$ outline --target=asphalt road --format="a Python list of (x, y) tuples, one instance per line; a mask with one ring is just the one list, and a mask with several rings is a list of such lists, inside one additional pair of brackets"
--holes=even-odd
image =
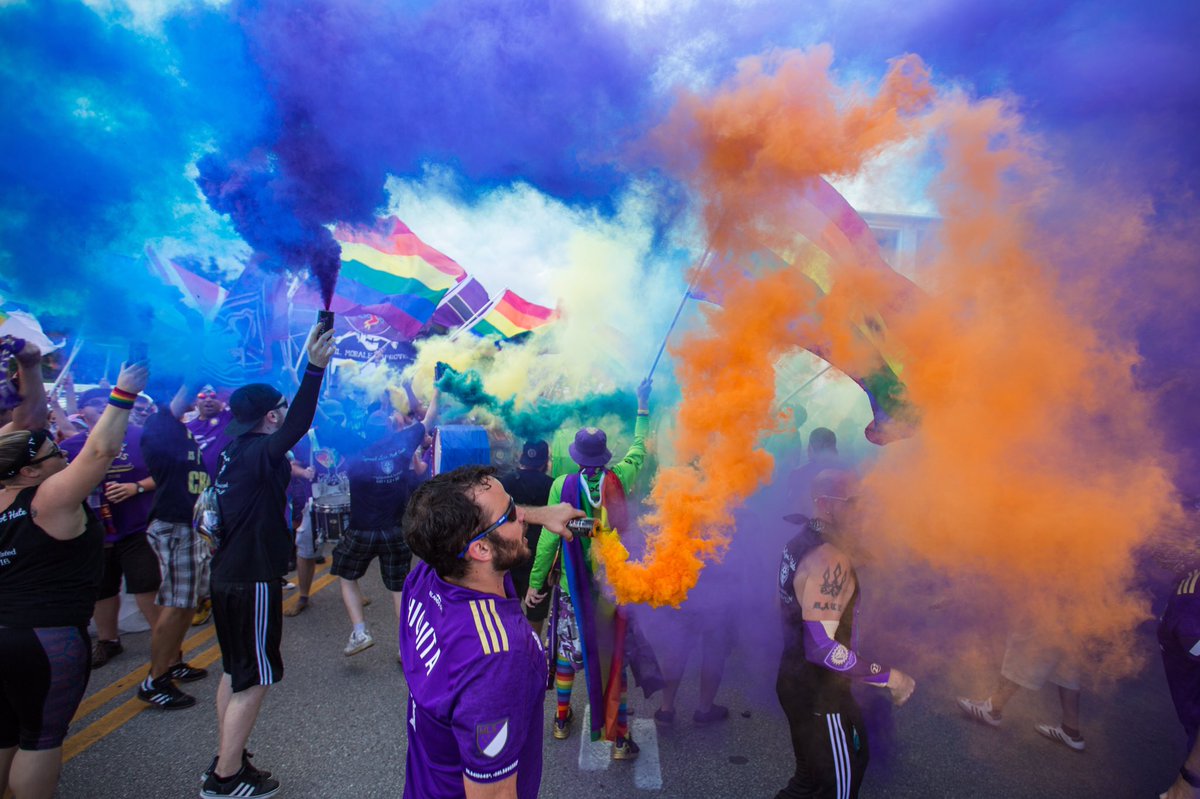
[[(1157, 661), (1151, 658), (1140, 676), (1083, 698), (1088, 751), (1079, 754), (1036, 735), (1033, 723), (1057, 716), (1057, 698), (1051, 689), (1015, 700), (998, 730), (969, 722), (953, 704), (952, 676), (917, 672), (918, 692), (909, 704), (893, 715), (893, 733), (872, 743), (875, 755), (862, 792), (863, 797), (1156, 797), (1172, 779), (1184, 753), (1182, 738)], [(373, 571), (363, 582), (374, 601), (365, 611), (377, 645), (350, 659), (341, 654), (349, 629), (336, 581), (319, 573), (313, 606), (298, 618), (286, 619), (283, 648), (287, 677), (270, 691), (250, 744), (257, 766), (271, 770), (284, 784), (280, 797), (400, 797), (404, 778), (406, 688), (395, 657), (396, 639), (390, 599)], [(632, 695), (635, 735), (643, 749), (639, 762), (611, 762), (602, 744), (581, 743), (578, 734), (561, 743), (546, 735), (542, 797), (717, 797), (769, 799), (785, 783), (793, 765), (785, 722), (773, 699), (766, 656), (741, 648), (732, 654), (718, 700), (732, 709), (730, 720), (704, 728), (691, 723), (697, 681), (690, 670), (681, 690), (676, 724), (658, 732), (651, 718), (658, 702)], [(165, 799), (197, 796), (200, 774), (215, 752), (214, 676), (185, 688), (200, 700), (195, 708), (170, 712), (148, 708), (134, 698), (133, 686), (146, 669), (149, 635), (124, 635), (126, 652), (93, 674), (88, 696), (72, 729), (59, 797), (97, 799)], [(211, 624), (193, 629), (187, 657), (194, 663), (220, 664)], [(583, 715), (580, 690), (575, 693), (577, 719)], [(1142, 631), (1146, 647), (1153, 647), (1148, 628)], [(553, 698), (547, 697), (547, 730)]]

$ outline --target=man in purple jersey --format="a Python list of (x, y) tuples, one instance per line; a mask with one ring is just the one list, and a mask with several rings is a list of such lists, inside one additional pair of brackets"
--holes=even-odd
[[(1193, 569), (1184, 575), (1175, 585), (1159, 623), (1157, 634), (1169, 690), (1179, 718), (1187, 737), (1187, 754), (1178, 774), (1170, 787), (1161, 796), (1167, 799), (1190, 799), (1200, 796), (1200, 695), (1200, 569)], [(1200, 522), (1200, 504), (1193, 500), (1186, 507), (1191, 513), (1191, 523), (1195, 528)]]
[(411, 550), (421, 559), (404, 582), (404, 614), (399, 631), (400, 650), (410, 694), (407, 711), (408, 746), (404, 798), (429, 799), (500, 797), (535, 799), (540, 785), (543, 730), (543, 707), (548, 675), (545, 651), (526, 619), (508, 571), (532, 555), (524, 534), (526, 523), (540, 524), (546, 529), (566, 537), (565, 522), (585, 514), (564, 503), (542, 508), (518, 507), (489, 468), (470, 466), (439, 475), (413, 493), (404, 519), (403, 530)]
[(205, 467), (211, 479), (215, 479), (218, 468), (220, 453), (232, 440), (225, 430), (234, 417), (215, 388), (209, 384), (202, 387), (196, 394), (196, 417), (186, 422), (186, 426), (200, 447), (203, 455)]

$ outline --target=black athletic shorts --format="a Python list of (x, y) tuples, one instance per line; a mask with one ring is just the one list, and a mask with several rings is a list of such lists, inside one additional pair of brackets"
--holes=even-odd
[(46, 750), (61, 746), (67, 734), (69, 724), (83, 698), (89, 679), (91, 663), (90, 640), (85, 627), (10, 628), (0, 626), (0, 748), (20, 747), (25, 750)]
[(777, 799), (854, 799), (858, 796), (869, 760), (866, 733), (860, 712), (852, 699), (846, 699), (840, 712), (814, 712), (811, 688), (799, 680), (780, 673), (777, 682), (777, 695), (787, 718), (797, 768), (788, 785), (776, 795)]
[(118, 596), (123, 576), (125, 580), (127, 594), (157, 593), (161, 583), (161, 577), (158, 559), (144, 532), (125, 537), (104, 548), (104, 568), (98, 598), (102, 600)]
[(378, 557), (382, 580), (389, 591), (400, 592), (411, 567), (412, 553), (401, 532), (399, 526), (381, 530), (347, 530), (339, 540), (334, 550), (331, 571), (334, 575), (350, 580), (360, 579), (365, 573), (372, 559)]
[(230, 675), (233, 692), (239, 692), (256, 685), (271, 685), (283, 679), (284, 669), (280, 649), (282, 634), (282, 586), (278, 580), (268, 582), (248, 583), (211, 583), (211, 597), (214, 623), (221, 652), (224, 672)]

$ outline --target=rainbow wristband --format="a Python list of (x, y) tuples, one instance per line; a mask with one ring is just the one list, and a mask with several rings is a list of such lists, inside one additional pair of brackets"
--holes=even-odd
[(123, 410), (131, 410), (134, 406), (137, 395), (136, 394), (124, 391), (118, 388), (113, 388), (109, 397), (108, 404)]

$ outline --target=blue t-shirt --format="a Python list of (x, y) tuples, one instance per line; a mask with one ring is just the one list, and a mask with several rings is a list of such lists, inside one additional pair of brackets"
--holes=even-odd
[(548, 676), (545, 650), (523, 615), (510, 578), (505, 576), (506, 598), (481, 593), (442, 581), (428, 564), (418, 561), (404, 584), (405, 614), (399, 629), (400, 652), (410, 694), (407, 708), (408, 744), (404, 798), (409, 799), (447, 799), (464, 796), (463, 776), (476, 783), (495, 783), (517, 774), (517, 794), (520, 799), (536, 799), (542, 772), (543, 708)]

